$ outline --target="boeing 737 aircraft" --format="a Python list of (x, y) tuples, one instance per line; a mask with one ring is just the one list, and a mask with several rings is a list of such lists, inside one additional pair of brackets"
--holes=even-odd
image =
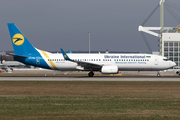
[[(32, 65), (38, 67), (49, 69), (64, 71), (89, 71), (88, 77), (93, 77), (94, 75), (94, 71), (98, 71), (102, 73), (103, 74), (115, 74), (119, 72), (117, 71), (156, 71), (167, 70), (165, 69), (171, 68), (176, 65), (175, 62), (173, 62), (164, 57), (156, 55), (146, 54), (76, 54), (74, 53), (66, 54), (62, 48), (61, 50), (62, 54), (57, 53), (57, 54), (50, 53), (36, 48), (32, 45), (24, 35), (16, 26), (14, 23), (7, 23), (8, 26), (12, 44), (14, 49), (14, 54), (8, 54), (13, 56), (15, 60), (21, 62), (25, 64)], [(157, 76), (160, 76), (159, 72), (158, 72)]]

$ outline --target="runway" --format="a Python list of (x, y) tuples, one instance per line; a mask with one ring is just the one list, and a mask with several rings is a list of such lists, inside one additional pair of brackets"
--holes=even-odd
[(35, 77), (31, 76), (29, 77), (0, 77), (0, 81), (180, 81), (180, 77), (127, 77), (129, 76), (125, 77), (114, 76), (112, 77), (99, 77), (101, 76), (95, 77), (84, 77), (78, 76), (72, 77), (66, 76), (68, 77), (56, 77), (58, 76), (52, 77), (46, 77), (48, 76), (40, 77)]

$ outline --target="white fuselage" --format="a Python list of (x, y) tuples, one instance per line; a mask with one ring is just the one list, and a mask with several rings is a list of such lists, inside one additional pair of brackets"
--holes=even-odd
[[(90, 63), (97, 64), (101, 66), (118, 66), (118, 70), (121, 71), (155, 71), (164, 70), (172, 67), (176, 65), (175, 63), (169, 60), (168, 61), (166, 57), (158, 56), (159, 55), (144, 54), (78, 54), (72, 53), (74, 54), (67, 54), (72, 60), (86, 62), (86, 63)], [(62, 54), (54, 54), (46, 52), (49, 57), (50, 58), (48, 58), (42, 54), (41, 54), (46, 62), (51, 68), (51, 69), (66, 70), (72, 70), (70, 71), (77, 70), (85, 70), (89, 71), (91, 69), (88, 69), (84, 68), (77, 64), (77, 63), (65, 60)], [(50, 62), (50, 61), (53, 62), (54, 66)]]

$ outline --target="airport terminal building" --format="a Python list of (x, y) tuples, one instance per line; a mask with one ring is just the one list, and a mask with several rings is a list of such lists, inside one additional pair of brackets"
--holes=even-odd
[(175, 30), (177, 29), (173, 28), (169, 30), (166, 33), (162, 33), (162, 56), (164, 56), (171, 60), (175, 62), (177, 66), (173, 68), (178, 69), (180, 69), (180, 33)]
[[(172, 61), (176, 63), (177, 66), (174, 67), (174, 69), (180, 69), (180, 24), (179, 26), (178, 24), (176, 28), (170, 27), (164, 27), (164, 8), (166, 8), (166, 10), (168, 5), (169, 7), (169, 3), (165, 2), (165, 0), (160, 0), (159, 4), (160, 8), (160, 27), (144, 27), (144, 25), (147, 21), (152, 15), (156, 10), (158, 8), (156, 7), (153, 11), (148, 17), (143, 24), (139, 26), (139, 30), (140, 32), (144, 32), (150, 34), (159, 38), (159, 55), (166, 57)], [(177, 19), (179, 24), (180, 22), (180, 18), (175, 13), (173, 10), (168, 8), (171, 14), (173, 13), (173, 19), (174, 17), (176, 21)], [(176, 6), (175, 4), (173, 5), (177, 7), (175, 8), (179, 8), (179, 6)], [(158, 33), (153, 31), (159, 31)], [(147, 41), (146, 38), (145, 41)]]

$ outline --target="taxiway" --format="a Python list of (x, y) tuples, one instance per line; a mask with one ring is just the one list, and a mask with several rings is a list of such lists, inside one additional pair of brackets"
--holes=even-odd
[(97, 76), (99, 77), (84, 77), (78, 76), (72, 77), (73, 76), (68, 77), (70, 76), (64, 77), (47, 77), (49, 76), (43, 77), (34, 77), (30, 76), (24, 77), (16, 77), (18, 76), (13, 77), (9, 77), (5, 76), (7, 77), (0, 77), (0, 81), (180, 81), (180, 78), (178, 77), (131, 77), (125, 76), (127, 77), (119, 76), (103, 77)]

